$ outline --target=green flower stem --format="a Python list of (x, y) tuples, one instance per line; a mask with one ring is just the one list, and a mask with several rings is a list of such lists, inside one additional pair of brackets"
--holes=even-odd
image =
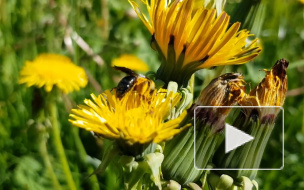
[[(81, 140), (79, 136), (79, 128), (75, 127), (72, 130), (75, 142), (75, 144), (79, 154), (81, 162), (85, 164), (88, 162), (86, 160), (87, 154)], [(93, 175), (87, 180), (90, 180), (91, 183), (90, 183), (93, 190), (98, 190), (100, 189), (97, 177), (95, 176), (97, 175)], [(93, 167), (91, 166), (87, 166), (87, 170), (89, 174), (93, 173), (94, 171)]]
[[(215, 148), (220, 140), (222, 135), (213, 132), (213, 126), (208, 125), (204, 123), (199, 124), (199, 129), (194, 130), (194, 126), (184, 131), (180, 134), (173, 138), (171, 141), (167, 142), (164, 151), (165, 158), (162, 167), (163, 175), (166, 180), (174, 180), (181, 184), (186, 184), (190, 182), (195, 182), (199, 180), (203, 171), (201, 170), (196, 170), (195, 165), (199, 168), (205, 168), (216, 149)], [(194, 150), (196, 154), (196, 162), (194, 165)], [(183, 121), (189, 121), (189, 118), (187, 118)], [(194, 136), (195, 138), (195, 148), (194, 145)]]
[(163, 80), (161, 81), (165, 82), (165, 87), (167, 87), (168, 83), (171, 81), (172, 81), (179, 82), (175, 80), (171, 80), (171, 77), (170, 78), (173, 68), (171, 65), (167, 64), (161, 64), (159, 68), (156, 73), (156, 79)]
[(44, 134), (43, 134), (41, 139), (40, 150), (41, 155), (47, 169), (49, 173), (52, 180), (53, 185), (54, 189), (59, 190), (61, 189), (60, 183), (59, 182), (52, 167), (52, 166), (48, 153), (46, 144), (47, 142), (47, 140)]
[(106, 169), (113, 160), (117, 159), (117, 157), (120, 153), (119, 149), (111, 143), (105, 150), (102, 160), (102, 161), (95, 171), (88, 176), (89, 177), (96, 174), (104, 173)]
[[(250, 119), (248, 123), (243, 123), (237, 122), (235, 126), (238, 127), (245, 126), (246, 132), (251, 135), (255, 137), (255, 140), (247, 143), (239, 148), (232, 151), (227, 154), (223, 154), (224, 148), (224, 142), (221, 146), (219, 150), (216, 154), (215, 158), (217, 158), (216, 163), (217, 166), (223, 168), (246, 168), (250, 169), (251, 168), (255, 168), (255, 169), (259, 168), (262, 157), (270, 136), (274, 127), (275, 123), (260, 123), (259, 120), (255, 121)], [(235, 178), (238, 178), (242, 176), (246, 176), (251, 179), (254, 179), (257, 173), (257, 170), (239, 170), (235, 171), (223, 171)]]
[(153, 48), (154, 49), (158, 51), (162, 58), (162, 63), (158, 69), (156, 75), (156, 79), (162, 80), (165, 84), (165, 87), (171, 81), (177, 82), (179, 88), (183, 87), (187, 87), (189, 82), (190, 78), (195, 71), (196, 70), (187, 71), (187, 69), (183, 68), (183, 63), (185, 56), (185, 48), (183, 51), (180, 56), (176, 59), (176, 54), (174, 46), (174, 36), (171, 36), (168, 46), (168, 49), (165, 56), (162, 51), (160, 47), (155, 40), (154, 36), (153, 35), (151, 43)]
[(121, 165), (123, 169), (123, 174), (125, 186), (125, 189), (137, 190), (141, 190), (144, 184), (145, 189), (161, 189), (160, 173), (160, 169), (162, 162), (164, 158), (163, 154), (158, 152), (154, 152), (156, 153), (150, 153), (144, 156), (142, 161), (136, 161), (135, 157), (130, 156), (126, 156), (124, 155), (120, 157), (119, 162)]
[(180, 68), (169, 62), (168, 62), (161, 64), (161, 65), (157, 71), (156, 75), (156, 79), (159, 79), (165, 82), (165, 84), (167, 84), (171, 81), (173, 81), (177, 83), (179, 87), (179, 88), (186, 87), (188, 86), (190, 78), (194, 72), (190, 71), (189, 72), (185, 71), (184, 71)]
[(204, 168), (207, 166), (209, 159), (210, 158), (211, 158), (215, 151), (218, 143), (224, 137), (220, 134), (217, 134), (212, 132), (212, 126), (205, 125), (207, 126), (202, 127), (197, 133), (195, 141), (196, 141), (196, 161), (195, 165), (199, 168)]
[[(165, 158), (164, 160), (162, 169), (164, 177), (167, 180), (174, 180), (178, 182), (179, 183), (184, 184), (188, 182), (194, 181), (201, 172), (196, 172), (190, 176), (190, 174), (186, 173), (189, 167), (193, 169), (194, 165), (190, 165), (191, 161), (192, 160), (194, 159), (193, 133), (194, 133), (193, 128), (192, 126), (191, 128), (186, 131), (183, 132), (179, 135), (175, 137), (170, 141), (166, 143), (164, 151)], [(186, 161), (184, 160), (190, 160), (190, 163)]]
[(60, 184), (53, 169), (51, 161), (49, 157), (48, 151), (47, 148), (47, 143), (49, 135), (47, 129), (48, 128), (41, 123), (45, 122), (45, 114), (44, 109), (40, 109), (38, 113), (38, 117), (36, 119), (37, 125), (39, 129), (39, 143), (40, 141), (39, 151), (40, 153), (47, 170), (48, 171), (51, 178), (54, 189), (56, 189), (60, 190), (61, 188)]
[(57, 108), (54, 100), (53, 99), (48, 102), (48, 109), (50, 116), (50, 120), (52, 125), (54, 145), (56, 150), (59, 157), (60, 162), (62, 166), (64, 173), (65, 174), (69, 189), (72, 190), (77, 190), (76, 185), (73, 179), (72, 174), (69, 167), (67, 159), (65, 154), (63, 145), (61, 139), (60, 135), (60, 131), (57, 116)]

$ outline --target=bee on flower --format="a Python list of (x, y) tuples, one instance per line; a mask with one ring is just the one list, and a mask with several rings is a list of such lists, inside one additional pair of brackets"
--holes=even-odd
[(155, 82), (142, 75), (138, 75), (133, 71), (124, 67), (115, 66), (115, 69), (125, 72), (127, 75), (118, 83), (117, 87), (107, 91), (97, 96), (91, 93), (91, 99), (84, 100), (85, 105), (79, 105), (77, 109), (72, 109), (69, 120), (73, 125), (87, 130), (93, 132), (98, 136), (110, 140), (112, 144), (110, 151), (105, 153), (105, 157), (99, 168), (102, 172), (113, 159), (119, 160), (121, 167), (123, 171), (124, 181), (126, 189), (131, 189), (139, 183), (143, 183), (143, 175), (147, 174), (150, 175), (154, 185), (160, 188), (160, 167), (163, 160), (162, 148), (158, 148), (160, 143), (169, 140), (189, 126), (189, 124), (181, 125), (181, 121), (186, 117), (187, 113), (185, 110), (178, 118), (168, 120), (172, 110), (179, 104), (182, 97), (179, 93), (162, 89), (155, 89)]
[[(116, 88), (116, 95), (118, 98), (122, 98), (124, 95), (126, 93), (133, 88), (133, 87), (136, 83), (136, 87), (134, 90), (140, 94), (143, 95), (150, 95), (150, 94), (155, 88), (154, 82), (143, 75), (139, 74), (139, 75), (130, 69), (123, 67), (114, 66), (115, 69), (118, 70), (125, 72), (128, 75), (121, 80), (118, 84)], [(147, 84), (147, 85), (144, 84), (148, 83)]]
[(111, 92), (108, 90), (98, 96), (91, 94), (92, 100), (87, 99), (84, 101), (86, 105), (80, 105), (77, 109), (73, 109), (69, 121), (76, 126), (80, 127), (98, 134), (102, 137), (116, 141), (122, 152), (128, 155), (136, 156), (142, 153), (145, 147), (152, 143), (159, 143), (170, 139), (176, 134), (182, 131), (186, 127), (180, 127), (179, 124), (181, 120), (185, 117), (186, 113), (185, 111), (180, 117), (170, 121), (164, 122), (169, 115), (171, 108), (176, 106), (182, 97), (177, 93), (169, 93), (164, 89), (150, 91), (151, 85), (154, 86), (154, 82), (152, 81), (147, 82), (148, 78), (142, 80), (136, 80), (129, 90), (122, 95), (117, 91), (120, 89), (115, 89)]

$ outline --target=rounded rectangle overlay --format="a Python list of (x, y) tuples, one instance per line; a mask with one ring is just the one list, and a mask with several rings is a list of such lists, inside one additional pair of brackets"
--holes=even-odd
[(282, 144), (281, 155), (282, 163), (280, 167), (270, 167), (264, 168), (266, 167), (260, 168), (211, 168), (208, 166), (205, 168), (201, 168), (197, 167), (196, 162), (196, 151), (194, 151), (194, 168), (197, 170), (267, 170), (282, 170), (284, 167), (284, 111), (283, 107), (279, 106), (197, 106), (194, 110), (194, 150), (196, 150), (196, 113), (197, 109), (218, 108), (222, 108), (241, 109), (250, 109), (254, 108), (265, 109), (280, 109), (282, 114), (278, 114), (276, 120), (280, 119), (279, 116), (281, 115), (282, 131), (281, 135), (282, 135), (280, 139), (282, 139)]

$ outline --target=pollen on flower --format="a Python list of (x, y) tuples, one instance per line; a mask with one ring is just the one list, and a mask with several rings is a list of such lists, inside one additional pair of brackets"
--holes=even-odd
[(45, 90), (49, 93), (55, 85), (65, 93), (68, 93), (77, 90), (86, 86), (88, 81), (86, 74), (83, 68), (78, 66), (74, 65), (68, 57), (62, 55), (52, 54), (41, 54), (32, 61), (27, 61), (25, 65), (20, 72), (20, 77), (19, 82), (20, 84), (25, 83), (28, 87), (32, 86), (36, 86), (40, 88), (44, 86)]
[(142, 94), (136, 91), (139, 89), (149, 89), (150, 83), (137, 83), (121, 98), (117, 97), (116, 94), (115, 89), (111, 92), (107, 90), (106, 92), (96, 97), (96, 96), (92, 94), (92, 100), (85, 100), (86, 105), (82, 105), (77, 109), (73, 109), (69, 121), (76, 126), (93, 132), (106, 138), (121, 141), (128, 145), (152, 143), (152, 142), (157, 143), (171, 139), (176, 134), (185, 128), (179, 126), (182, 119), (186, 116), (186, 112), (176, 119), (164, 122), (168, 116), (171, 108), (177, 105), (181, 97), (181, 96), (176, 93), (161, 93), (165, 90), (155, 90), (151, 92)]

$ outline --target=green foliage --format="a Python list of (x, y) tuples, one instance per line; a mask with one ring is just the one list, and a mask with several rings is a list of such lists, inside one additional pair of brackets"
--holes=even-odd
[[(41, 135), (50, 130), (47, 119), (39, 122), (39, 116), (43, 110), (39, 105), (39, 99), (34, 95), (41, 93), (44, 98), (43, 90), (39, 91), (18, 84), (18, 75), (25, 61), (34, 59), (38, 54), (46, 52), (60, 53), (68, 56), (77, 64), (85, 68), (91, 77), (101, 86), (102, 90), (113, 88), (123, 75), (110, 67), (111, 60), (124, 53), (135, 54), (148, 63), (152, 71), (156, 71), (159, 65), (157, 54), (150, 47), (150, 35), (148, 31), (132, 11), (127, 1), (115, 0), (87, 1), (51, 0), (31, 0), (27, 1), (9, 0), (0, 0), (0, 189), (54, 189), (50, 174), (46, 167), (40, 152), (40, 146), (43, 141)], [(247, 82), (253, 86), (265, 76), (261, 69), (269, 69), (279, 58), (285, 58), (290, 61), (290, 67), (288, 71), (289, 83), (289, 90), (285, 105), (285, 168), (281, 171), (259, 171), (257, 181), (262, 189), (303, 189), (304, 157), (304, 76), (304, 29), (303, 14), (304, 6), (297, 1), (285, 0), (266, 1), (268, 0), (242, 1), (228, 0), (226, 9), (232, 16), (232, 21), (241, 21), (245, 23), (245, 27), (260, 37), (264, 52), (254, 61), (245, 65), (229, 67), (222, 67), (212, 71), (208, 70), (198, 72), (196, 82), (200, 87), (195, 89), (196, 95), (207, 82), (221, 73), (235, 71), (243, 73)], [(103, 141), (97, 140), (88, 132), (83, 130), (79, 131), (72, 127), (67, 121), (69, 109), (80, 103), (92, 93), (99, 94), (98, 89), (92, 80), (87, 87), (78, 92), (72, 93), (62, 99), (58, 104), (61, 135), (72, 174), (78, 189), (103, 189), (107, 188), (116, 189), (121, 186), (121, 176), (114, 175), (115, 166), (110, 166), (104, 174), (98, 175), (98, 179), (86, 178), (98, 165), (103, 153)], [(50, 137), (46, 137), (47, 153), (57, 178), (63, 189), (67, 187), (67, 183)], [(78, 45), (73, 37), (75, 33), (85, 41), (93, 51), (94, 55), (98, 55), (105, 61), (100, 66), (94, 61), (93, 56), (89, 54)], [(64, 40), (71, 36), (73, 44), (69, 47)], [(276, 142), (272, 142), (270, 146), (276, 147)], [(264, 153), (271, 157), (272, 151)], [(73, 31), (68, 34), (68, 28)]]

